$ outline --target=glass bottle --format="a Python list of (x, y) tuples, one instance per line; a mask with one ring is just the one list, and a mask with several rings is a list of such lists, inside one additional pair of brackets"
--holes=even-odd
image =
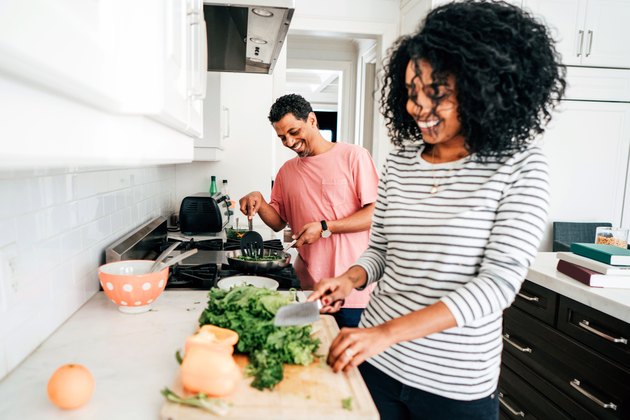
[[(230, 199), (228, 185), (228, 179), (223, 179), (222, 182), (221, 192), (224, 197), (225, 197), (227, 204), (228, 208), (226, 213), (229, 221), (233, 219), (234, 212), (231, 210), (234, 206), (234, 201)], [(230, 225), (231, 227), (231, 223), (229, 223)]]
[(217, 190), (216, 176), (211, 176), (211, 181), (210, 185), (209, 192), (211, 195), (215, 195), (217, 193), (218, 189)]

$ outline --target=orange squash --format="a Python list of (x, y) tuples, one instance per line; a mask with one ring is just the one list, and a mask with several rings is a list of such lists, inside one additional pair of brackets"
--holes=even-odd
[(197, 393), (201, 392), (209, 396), (218, 397), (222, 397), (228, 395), (234, 391), (241, 379), (242, 375), (240, 369), (234, 360), (230, 353), (199, 345), (193, 345), (188, 348), (181, 366), (181, 378), (183, 386), (188, 392)]
[(198, 346), (204, 347), (218, 351), (228, 352), (231, 356), (233, 352), (233, 346), (237, 343), (239, 338), (238, 333), (232, 330), (211, 325), (207, 325), (204, 325), (194, 334), (187, 338), (185, 345), (185, 355), (189, 352), (190, 348)]

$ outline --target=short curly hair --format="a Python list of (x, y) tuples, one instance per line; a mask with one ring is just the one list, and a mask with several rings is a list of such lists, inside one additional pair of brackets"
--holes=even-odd
[[(437, 7), (428, 14), (417, 33), (399, 38), (389, 51), (389, 57), (384, 64), (384, 77), (381, 93), (380, 108), (393, 143), (399, 147), (405, 142), (422, 142), (422, 135), (418, 126), (406, 110), (408, 95), (405, 83), (405, 71), (409, 61), (426, 60), (433, 68), (433, 81), (444, 85), (449, 74), (454, 76), (457, 93), (458, 111), (467, 150), (480, 158), (510, 155), (525, 148), (536, 136), (544, 132), (544, 126), (551, 118), (551, 113), (564, 94), (566, 72), (548, 29), (520, 8), (501, 1), (483, 2), (468, 0)], [(433, 97), (434, 113), (440, 98)]]
[(288, 94), (278, 98), (272, 106), (271, 106), (268, 118), (272, 124), (281, 120), (286, 114), (291, 113), (295, 116), (295, 118), (307, 121), (309, 115), (313, 110), (311, 104), (303, 97), (297, 94)]

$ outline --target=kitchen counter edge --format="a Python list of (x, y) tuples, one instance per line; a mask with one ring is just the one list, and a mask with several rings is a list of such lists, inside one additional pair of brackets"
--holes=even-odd
[(626, 322), (630, 323), (630, 289), (612, 288), (600, 288), (590, 287), (557, 271), (556, 267), (558, 262), (555, 252), (540, 252), (535, 261), (529, 269), (526, 279), (541, 286), (609, 315)]

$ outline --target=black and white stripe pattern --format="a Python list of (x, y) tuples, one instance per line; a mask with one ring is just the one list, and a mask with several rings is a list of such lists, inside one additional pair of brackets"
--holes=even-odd
[[(537, 251), (545, 226), (549, 204), (548, 162), (536, 146), (512, 156), (480, 163), (470, 157), (442, 164), (431, 164), (419, 157), (423, 146), (407, 147), (390, 153), (380, 181), (369, 246), (358, 262), (367, 272), (369, 283), (379, 280), (361, 322), (364, 327), (374, 326), (440, 301), (444, 302), (457, 320), (457, 327), (419, 339), (397, 344), (368, 361), (404, 384), (456, 400), (472, 400), (489, 396), (497, 386), (502, 348), (502, 311), (511, 304)], [(429, 193), (434, 183), (440, 184), (436, 194)]]

